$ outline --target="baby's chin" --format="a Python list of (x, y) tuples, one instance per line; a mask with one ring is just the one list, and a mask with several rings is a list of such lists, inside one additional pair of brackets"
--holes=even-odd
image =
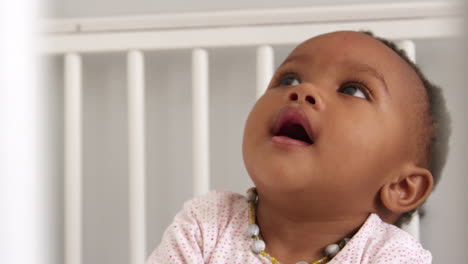
[(269, 168), (266, 170), (258, 170), (250, 175), (253, 182), (259, 188), (263, 188), (269, 191), (284, 195), (291, 193), (307, 192), (325, 183), (320, 177), (317, 171), (311, 171), (307, 173), (302, 172), (296, 168), (289, 169), (286, 167), (279, 167), (274, 166)]

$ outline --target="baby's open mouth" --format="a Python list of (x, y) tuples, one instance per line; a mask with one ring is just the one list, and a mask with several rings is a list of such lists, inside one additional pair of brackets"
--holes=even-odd
[(274, 126), (272, 131), (273, 139), (275, 142), (284, 144), (305, 146), (314, 144), (314, 140), (312, 131), (309, 122), (304, 113), (301, 109), (289, 107), (281, 111)]
[(302, 125), (298, 123), (295, 123), (294, 120), (287, 120), (281, 127), (276, 136), (284, 136), (293, 139), (305, 142), (309, 144), (313, 144), (313, 142), (308, 135), (306, 131)]

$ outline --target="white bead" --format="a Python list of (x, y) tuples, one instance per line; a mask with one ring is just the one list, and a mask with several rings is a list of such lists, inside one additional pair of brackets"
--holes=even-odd
[(257, 195), (254, 191), (256, 189), (252, 188), (248, 190), (247, 193), (247, 201), (251, 202), (255, 202)]
[(308, 262), (304, 261), (300, 261), (295, 264), (310, 264)]
[(259, 230), (260, 232), (258, 225), (254, 224), (250, 224), (248, 228), (248, 236), (250, 237), (254, 236), (258, 236), (259, 234)]
[(340, 247), (336, 244), (332, 244), (328, 245), (325, 249), (325, 255), (326, 255), (331, 258), (332, 258), (340, 251)]
[(258, 254), (259, 253), (261, 252), (259, 251), (264, 251), (266, 246), (263, 240), (255, 240), (252, 245), (252, 250), (253, 252)]

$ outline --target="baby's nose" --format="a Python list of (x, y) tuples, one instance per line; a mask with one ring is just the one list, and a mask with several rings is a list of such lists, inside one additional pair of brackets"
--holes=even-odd
[[(316, 100), (314, 96), (306, 94), (301, 96), (305, 96), (305, 101), (309, 103), (314, 105), (316, 104)], [(292, 101), (298, 101), (299, 99), (299, 94), (296, 92), (291, 92), (289, 99)]]

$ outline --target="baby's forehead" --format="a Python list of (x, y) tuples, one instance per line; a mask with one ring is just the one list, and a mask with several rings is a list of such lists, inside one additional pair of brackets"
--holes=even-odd
[(290, 62), (304, 62), (310, 60), (318, 61), (322, 63), (327, 63), (338, 64), (343, 62), (347, 63), (351, 61), (359, 61), (368, 64), (376, 64), (377, 68), (383, 60), (388, 65), (403, 63), (405, 62), (393, 51), (378, 40), (365, 34), (359, 32), (341, 31), (321, 35), (308, 39), (297, 46), (289, 55), (283, 64)]

